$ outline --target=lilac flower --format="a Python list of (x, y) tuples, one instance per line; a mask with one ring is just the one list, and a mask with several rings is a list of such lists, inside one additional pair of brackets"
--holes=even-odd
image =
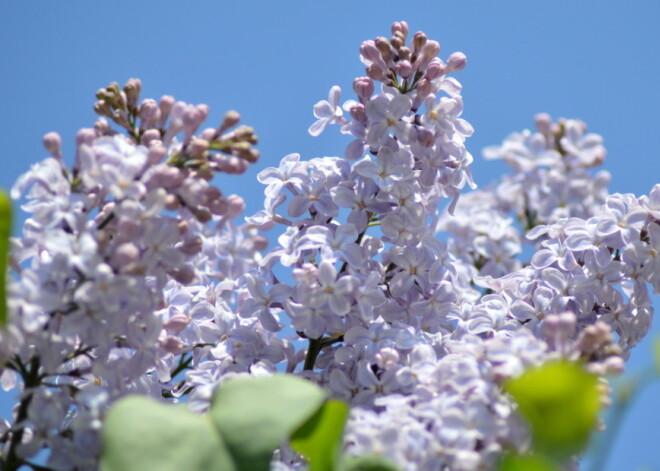
[(338, 106), (341, 93), (339, 86), (333, 86), (330, 91), (328, 100), (319, 101), (314, 107), (314, 115), (318, 120), (309, 127), (309, 134), (313, 136), (318, 136), (324, 131), (329, 124), (345, 124), (345, 120), (342, 115), (342, 108)]

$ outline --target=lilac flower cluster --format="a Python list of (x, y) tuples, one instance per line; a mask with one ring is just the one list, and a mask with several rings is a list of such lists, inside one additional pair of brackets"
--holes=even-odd
[[(219, 279), (232, 279), (255, 265), (258, 249), (264, 247), (264, 239), (253, 230), (245, 232), (231, 221), (242, 212), (244, 205), (240, 196), (225, 196), (210, 181), (216, 172), (240, 173), (258, 157), (254, 132), (246, 125), (231, 130), (239, 121), (238, 113), (228, 112), (220, 126), (195, 134), (209, 112), (207, 105), (190, 105), (165, 95), (158, 103), (150, 98), (139, 102), (140, 81), (132, 78), (121, 91), (116, 83), (98, 92), (95, 110), (126, 129), (126, 135), (114, 131), (104, 116), (92, 128), (80, 130), (76, 136), (75, 162), (70, 170), (63, 160), (60, 137), (53, 132), (46, 135), (43, 143), (52, 156), (33, 166), (12, 188), (12, 197), (28, 196), (23, 209), (30, 213), (21, 238), (14, 240), (12, 261), (17, 277), (9, 286), (11, 320), (0, 341), (3, 366), (1, 380), (4, 389), (20, 388), (13, 424), (2, 419), (3, 469), (13, 469), (45, 448), (49, 450), (48, 465), (53, 469), (95, 469), (98, 461), (99, 432), (104, 414), (113, 401), (131, 391), (160, 397), (172, 389), (168, 382), (196, 345), (214, 342), (219, 328), (216, 306), (177, 313), (183, 295), (171, 296), (174, 289)], [(214, 233), (216, 246), (204, 246), (208, 233)], [(186, 328), (194, 317), (195, 329)], [(216, 296), (211, 291), (205, 295), (210, 300)]]
[[(606, 155), (601, 139), (576, 120), (552, 121), (548, 115), (536, 116), (536, 132), (524, 131), (485, 151), (486, 158), (502, 158), (515, 171), (487, 190), (475, 190), (466, 143), (474, 130), (462, 116), (461, 84), (450, 75), (467, 65), (462, 52), (439, 60), (440, 45), (419, 31), (408, 41), (408, 24), (396, 22), (391, 37), (365, 41), (359, 49), (367, 73), (353, 82), (356, 99), (342, 102), (338, 86), (315, 106), (310, 134), (318, 135), (333, 124), (351, 138), (343, 157), (304, 158), (292, 153), (257, 176), (265, 188), (265, 208), (237, 225), (244, 204), (238, 195), (225, 197), (210, 181), (215, 172), (241, 173), (257, 156), (252, 129), (238, 126), (238, 114), (229, 112), (219, 127), (196, 134), (209, 109), (174, 101), (171, 97), (139, 102), (140, 81), (130, 80), (122, 90), (114, 83), (99, 92), (95, 110), (125, 130), (128, 137), (113, 131), (105, 118), (78, 134), (75, 162), (71, 171), (63, 163), (58, 135), (48, 134), (44, 142), (52, 157), (33, 167), (14, 187), (15, 198), (27, 190), (30, 216), (13, 250), (16, 279), (10, 286), (11, 321), (0, 345), (5, 364), (0, 381), (5, 389), (21, 389), (13, 420), (0, 424), (0, 440), (9, 463), (25, 463), (41, 449), (49, 449), (48, 467), (59, 470), (96, 469), (103, 416), (112, 402), (131, 391), (175, 401), (185, 395), (191, 409), (204, 412), (217, 385), (237, 375), (268, 375), (283, 371), (309, 378), (351, 405), (344, 452), (350, 454), (374, 453), (388, 457), (403, 470), (489, 470), (504, 449), (527, 450), (530, 438), (502, 384), (530, 367), (558, 358), (581, 362), (600, 376), (621, 372), (627, 353), (648, 331), (653, 313), (648, 288), (660, 293), (660, 184), (647, 196), (607, 195), (608, 173), (590, 174)], [(305, 462), (284, 447), (274, 458), (273, 469), (305, 469)], [(265, 254), (266, 240), (258, 231), (279, 228), (278, 244)]]

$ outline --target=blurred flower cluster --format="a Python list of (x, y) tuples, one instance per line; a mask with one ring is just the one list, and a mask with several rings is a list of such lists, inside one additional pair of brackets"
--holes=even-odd
[[(465, 146), (474, 129), (464, 118), (460, 83), (451, 75), (464, 69), (467, 57), (458, 52), (441, 61), (439, 44), (420, 31), (410, 37), (405, 21), (392, 25), (392, 37), (365, 41), (359, 49), (367, 74), (353, 81), (354, 98), (342, 103), (339, 86), (315, 106), (310, 134), (317, 135), (334, 125), (351, 138), (343, 157), (304, 159), (293, 153), (257, 175), (265, 190), (264, 209), (238, 223), (245, 204), (239, 196), (226, 196), (210, 181), (217, 172), (240, 173), (258, 157), (255, 134), (230, 111), (219, 126), (198, 132), (209, 107), (176, 102), (172, 97), (139, 101), (140, 81), (130, 80), (122, 90), (115, 83), (98, 92), (95, 110), (105, 118), (77, 134), (75, 162), (69, 170), (62, 161), (59, 135), (47, 134), (43, 141), (51, 155), (19, 179), (11, 196), (28, 195), (24, 209), (31, 214), (13, 248), (14, 281), (10, 285), (11, 320), (1, 342), (3, 388), (21, 390), (13, 418), (0, 424), (5, 466), (27, 463), (42, 449), (48, 449), (47, 466), (55, 470), (96, 469), (103, 416), (114, 401), (131, 392), (187, 403), (192, 410), (204, 412), (217, 385), (238, 375), (270, 375), (282, 370), (311, 380), (352, 405), (343, 452), (386, 456), (404, 470), (488, 470), (505, 450), (526, 451), (531, 438), (502, 385), (528, 368), (558, 359), (585, 363), (587, 370), (602, 377), (603, 405), (608, 404), (606, 375), (621, 373), (629, 351), (649, 331), (652, 314), (649, 287), (660, 294), (660, 184), (643, 197), (607, 193), (608, 173), (593, 173), (607, 155), (600, 136), (588, 133), (582, 121), (537, 115), (534, 129), (510, 135), (501, 145), (485, 149), (485, 158), (503, 160), (513, 171), (484, 190), (477, 190), (469, 170), (473, 159)], [(305, 461), (283, 447), (272, 464), (276, 470), (303, 469)], [(263, 231), (276, 231), (277, 245), (268, 251)], [(115, 132), (106, 117), (126, 132)]]

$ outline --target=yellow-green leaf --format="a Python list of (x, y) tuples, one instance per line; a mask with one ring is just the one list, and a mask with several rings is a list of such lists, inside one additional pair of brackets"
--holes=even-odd
[(502, 460), (498, 469), (498, 471), (558, 471), (558, 467), (552, 462), (541, 456), (533, 455), (527, 455), (523, 456), (515, 455), (506, 455)]
[(600, 396), (597, 386), (597, 377), (585, 371), (583, 365), (566, 361), (554, 361), (526, 372), (521, 376), (508, 382), (506, 388), (518, 405), (520, 414), (531, 426), (534, 449), (561, 461), (582, 450), (586, 447), (591, 433), (596, 425), (600, 406)]
[(348, 414), (348, 405), (342, 401), (331, 399), (326, 402), (306, 423), (293, 434), (290, 442), (292, 449), (304, 455), (310, 466), (310, 471), (333, 471), (336, 467), (342, 444), (342, 439), (344, 427)]
[(9, 240), (11, 233), (12, 211), (11, 201), (8, 195), (4, 192), (0, 190), (0, 327), (6, 326), (7, 320), (6, 284), (6, 282), (8, 260), (9, 256)]

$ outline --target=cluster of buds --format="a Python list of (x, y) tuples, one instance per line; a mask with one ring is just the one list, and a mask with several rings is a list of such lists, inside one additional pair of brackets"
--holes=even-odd
[(118, 125), (126, 129), (132, 137), (135, 137), (135, 125), (139, 110), (137, 105), (142, 85), (140, 79), (129, 79), (124, 86), (122, 91), (118, 83), (112, 82), (106, 87), (97, 91), (96, 95), (97, 101), (94, 105), (94, 111), (99, 115), (108, 117)]
[(360, 51), (366, 66), (367, 75), (372, 79), (396, 88), (403, 94), (415, 89), (425, 97), (433, 92), (432, 81), (448, 73), (462, 70), (466, 64), (466, 56), (462, 53), (458, 52), (451, 55), (445, 65), (437, 56), (440, 51), (440, 44), (436, 41), (428, 39), (425, 33), (420, 31), (414, 34), (411, 42), (407, 46), (408, 28), (407, 22), (394, 22), (391, 29), (392, 35), (390, 40), (384, 37), (379, 37), (362, 43)]
[[(253, 147), (259, 142), (252, 128), (247, 126), (241, 126), (230, 132), (226, 132), (240, 123), (240, 115), (234, 111), (227, 112), (219, 127), (206, 129), (198, 136), (194, 136), (199, 127), (208, 116), (209, 110), (207, 105), (192, 105), (177, 101), (171, 96), (163, 96), (158, 103), (152, 99), (139, 100), (142, 85), (140, 79), (129, 79), (121, 90), (115, 81), (97, 92), (94, 109), (97, 114), (107, 117), (126, 130), (135, 143), (150, 147), (158, 143), (168, 145), (177, 134), (184, 132), (183, 145), (179, 151), (171, 157), (168, 163), (183, 168), (195, 169), (210, 180), (214, 172), (242, 173), (247, 169), (247, 164), (255, 162), (259, 156), (259, 152)], [(111, 130), (102, 134), (112, 134)]]

